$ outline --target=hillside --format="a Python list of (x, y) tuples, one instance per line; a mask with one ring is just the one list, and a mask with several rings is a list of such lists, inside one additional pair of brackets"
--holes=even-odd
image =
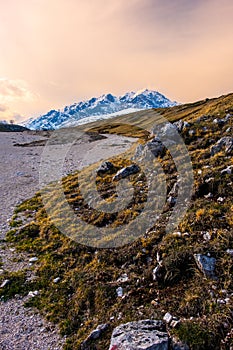
[[(182, 119), (188, 122), (194, 122), (198, 118), (204, 115), (214, 116), (219, 118), (223, 117), (227, 113), (232, 113), (233, 105), (233, 93), (216, 98), (203, 100), (193, 103), (191, 103), (174, 106), (170, 108), (159, 108), (147, 110), (129, 114), (124, 116), (119, 116), (114, 118), (114, 123), (132, 123), (148, 130), (160, 119), (159, 114), (166, 119), (171, 122), (175, 122)], [(95, 130), (102, 130), (104, 127), (107, 130), (108, 121), (97, 122), (89, 124), (88, 128), (92, 127), (94, 131)], [(111, 132), (115, 132), (114, 128), (111, 127)], [(117, 132), (121, 132), (121, 130), (117, 130)], [(85, 124), (83, 127), (85, 128)]]
[[(35, 278), (30, 278), (29, 268), (15, 273), (5, 271), (0, 277), (0, 284), (5, 280), (11, 281), (0, 290), (0, 295), (4, 301), (16, 294), (26, 295), (31, 291), (39, 291), (25, 303), (35, 307), (51, 321), (59, 325), (61, 334), (66, 336), (65, 350), (84, 349), (108, 350), (112, 331), (117, 326), (125, 322), (149, 319), (161, 320), (168, 311), (173, 317), (173, 323), (169, 322), (166, 327), (169, 335), (173, 340), (178, 339), (192, 350), (230, 350), (233, 345), (233, 284), (232, 280), (233, 266), (233, 140), (232, 136), (233, 124), (233, 93), (229, 95), (170, 108), (142, 111), (114, 118), (111, 122), (97, 122), (82, 126), (81, 130), (103, 133), (116, 133), (139, 138), (137, 150), (145, 149), (154, 137), (149, 131), (163, 117), (174, 123), (176, 128), (182, 136), (192, 161), (194, 180), (191, 202), (185, 216), (173, 232), (166, 233), (167, 223), (175, 207), (178, 178), (177, 169), (168, 149), (163, 149), (156, 155), (166, 177), (166, 200), (161, 215), (154, 225), (141, 236), (122, 246), (105, 249), (89, 247), (78, 243), (63, 235), (51, 222), (43, 206), (40, 192), (17, 207), (11, 223), (12, 229), (7, 236), (9, 246), (36, 258), (31, 268)], [(119, 228), (117, 239), (125, 243), (121, 226), (138, 217), (146, 204), (149, 188), (145, 174), (141, 171), (130, 174), (129, 178), (134, 190), (133, 200), (126, 209), (115, 214), (98, 212), (87, 206), (83, 199), (79, 184), (94, 166), (70, 175), (63, 179), (62, 184), (67, 202), (79, 218), (93, 225), (93, 236), (96, 228), (110, 226)], [(116, 196), (116, 180), (112, 178), (126, 166), (131, 166), (133, 162), (124, 160), (135, 153), (135, 145), (123, 156), (119, 156), (109, 159), (112, 165), (107, 171), (99, 171), (96, 178), (98, 190), (102, 197), (109, 201)], [(108, 324), (100, 338), (84, 341), (99, 324)], [(51, 185), (51, 195), (54, 200), (59, 199), (55, 188)], [(74, 228), (73, 236), (78, 237), (86, 234)], [(103, 248), (106, 243), (106, 237), (101, 237), (100, 242)], [(63, 202), (59, 202), (58, 215), (63, 209)], [(66, 225), (65, 215), (61, 217)]]

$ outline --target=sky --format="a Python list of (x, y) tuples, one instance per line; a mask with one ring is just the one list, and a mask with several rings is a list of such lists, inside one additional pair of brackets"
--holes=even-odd
[(58, 109), (75, 102), (110, 92), (116, 95), (121, 95), (128, 91), (135, 91), (145, 88), (157, 90), (171, 99), (183, 103), (221, 95), (232, 91), (233, 55), (233, 0), (165, 0), (7, 0), (0, 0), (0, 120), (13, 119), (17, 122), (45, 113), (54, 108)]

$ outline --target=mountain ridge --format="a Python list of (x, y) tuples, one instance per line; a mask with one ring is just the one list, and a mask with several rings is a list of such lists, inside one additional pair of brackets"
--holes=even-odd
[(54, 109), (36, 118), (32, 118), (22, 123), (22, 125), (34, 130), (51, 129), (56, 129), (62, 127), (74, 126), (101, 119), (106, 119), (115, 116), (152, 108), (162, 108), (176, 106), (177, 102), (170, 100), (162, 94), (157, 91), (147, 89), (143, 89), (136, 92), (132, 91), (120, 96), (116, 96), (110, 93), (104, 94), (98, 97), (93, 97), (89, 99), (77, 102), (58, 110)]

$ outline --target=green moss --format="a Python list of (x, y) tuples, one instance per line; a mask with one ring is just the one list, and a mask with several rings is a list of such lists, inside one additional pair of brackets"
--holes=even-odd
[(220, 344), (216, 342), (216, 338), (214, 334), (202, 324), (195, 322), (187, 321), (182, 323), (174, 333), (178, 336), (180, 340), (185, 343), (193, 350), (203, 350), (207, 349), (211, 350), (215, 350), (218, 348), (220, 348)]
[(13, 273), (6, 272), (0, 276), (0, 284), (1, 284), (6, 280), (8, 280), (8, 283), (2, 288), (0, 288), (0, 295), (1, 299), (5, 301), (13, 297), (18, 294), (18, 295), (22, 295), (25, 296), (29, 292), (31, 287), (30, 283), (27, 282), (27, 276), (25, 271), (21, 271), (17, 272), (11, 272)]

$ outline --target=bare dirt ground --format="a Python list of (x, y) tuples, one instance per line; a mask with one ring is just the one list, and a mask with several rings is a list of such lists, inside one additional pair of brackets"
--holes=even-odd
[[(24, 255), (20, 257), (13, 249), (10, 249), (4, 241), (5, 234), (9, 229), (8, 225), (14, 210), (15, 206), (24, 200), (31, 197), (39, 188), (39, 169), (41, 157), (44, 147), (44, 141), (49, 136), (30, 132), (0, 132), (0, 240), (0, 258), (3, 264), (0, 270), (0, 274), (4, 269), (14, 271), (21, 269), (28, 266), (28, 257)], [(0, 350), (60, 350), (64, 341), (59, 335), (56, 327), (46, 321), (34, 310), (23, 306), (25, 300), (17, 297), (6, 302), (0, 301)], [(63, 167), (63, 173), (67, 174), (90, 164), (123, 152), (130, 146), (135, 139), (123, 137), (116, 135), (105, 135), (106, 137), (100, 140), (90, 142), (90, 137), (85, 135), (82, 139), (78, 140), (67, 155)], [(17, 262), (14, 260), (17, 256)]]

